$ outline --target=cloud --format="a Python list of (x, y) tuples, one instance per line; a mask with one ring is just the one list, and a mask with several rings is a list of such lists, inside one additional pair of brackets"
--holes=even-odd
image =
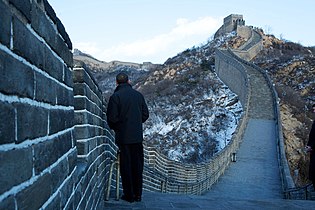
[(181, 51), (206, 41), (219, 27), (222, 21), (221, 19), (217, 19), (210, 17), (203, 17), (196, 20), (191, 20), (183, 18), (177, 19), (174, 28), (167, 33), (157, 35), (149, 39), (139, 40), (129, 43), (121, 43), (106, 49), (100, 49), (96, 43), (79, 43), (75, 46), (82, 51), (92, 55), (101, 60), (106, 61), (119, 60), (137, 62), (150, 61), (154, 63), (162, 63), (169, 57), (174, 56)]

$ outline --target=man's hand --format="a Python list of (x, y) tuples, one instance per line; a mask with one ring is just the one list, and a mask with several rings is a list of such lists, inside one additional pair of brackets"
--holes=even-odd
[(307, 152), (311, 152), (312, 150), (313, 149), (309, 146), (305, 146), (305, 151)]

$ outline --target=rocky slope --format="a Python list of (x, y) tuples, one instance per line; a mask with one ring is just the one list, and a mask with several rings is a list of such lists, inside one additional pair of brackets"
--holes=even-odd
[(311, 126), (312, 121), (315, 117), (311, 112), (311, 107), (314, 102), (315, 104), (315, 47), (304, 47), (299, 44), (277, 39), (277, 38), (271, 35), (263, 35), (264, 39), (264, 50), (253, 60), (256, 64), (268, 72), (274, 83), (280, 99), (281, 117), (287, 157), (291, 170), (293, 176), (297, 185), (300, 186), (305, 184), (309, 181), (307, 180), (309, 156), (305, 154), (303, 150), (308, 139), (309, 130)]

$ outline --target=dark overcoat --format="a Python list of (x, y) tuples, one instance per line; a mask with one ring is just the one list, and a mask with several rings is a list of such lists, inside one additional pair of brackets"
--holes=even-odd
[(118, 85), (109, 100), (107, 110), (107, 122), (110, 128), (115, 131), (115, 140), (117, 145), (123, 144), (127, 144), (142, 143), (143, 139), (143, 128), (142, 123), (148, 119), (149, 115), (148, 107), (142, 94), (132, 88), (130, 84), (126, 83)]
[(312, 127), (309, 136), (309, 140), (307, 144), (307, 145), (311, 147), (312, 149), (310, 156), (309, 174), (309, 179), (315, 182), (315, 121), (313, 121)]

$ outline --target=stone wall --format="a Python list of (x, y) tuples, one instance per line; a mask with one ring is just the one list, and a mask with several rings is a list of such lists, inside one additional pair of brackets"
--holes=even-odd
[(215, 68), (218, 75), (223, 82), (228, 85), (231, 90), (237, 94), (243, 106), (245, 106), (247, 100), (249, 88), (248, 87), (248, 78), (247, 74), (246, 69), (241, 63), (234, 59), (232, 59), (228, 52), (224, 50), (216, 49)]
[(88, 70), (82, 65), (73, 66), (72, 44), (61, 22), (56, 16), (54, 11), (46, 0), (29, 1), (9, 0), (0, 0), (0, 120), (0, 209), (8, 210), (13, 209), (94, 209), (103, 198), (109, 171), (109, 165), (116, 155), (116, 148), (113, 142), (113, 136), (110, 132), (105, 122), (104, 106), (101, 93), (99, 89)]
[[(238, 49), (233, 49), (233, 53), (235, 54), (244, 60), (249, 61), (253, 59), (263, 48), (263, 41), (262, 37), (256, 30), (252, 29), (251, 28), (252, 34), (251, 32), (251, 36), (247, 42), (242, 46)], [(249, 28), (250, 30), (250, 27), (246, 27)], [(242, 28), (244, 28), (243, 26)]]
[[(81, 193), (81, 196), (87, 196), (87, 200), (93, 200), (98, 197), (98, 201), (104, 200), (104, 190), (108, 189), (107, 183), (110, 169), (110, 165), (116, 158), (117, 152), (117, 147), (114, 143), (114, 137), (107, 125), (106, 120), (105, 105), (103, 99), (102, 93), (91, 72), (87, 66), (84, 63), (75, 61), (75, 64), (73, 70), (74, 94), (74, 124), (74, 136), (76, 141), (78, 154), (79, 170), (85, 172), (81, 179), (80, 183), (85, 183), (89, 186), (88, 193), (82, 192), (79, 188), (77, 193)], [(113, 185), (115, 185), (115, 179), (113, 179)], [(113, 174), (116, 175), (116, 168), (115, 170)]]
[(238, 26), (236, 29), (236, 34), (239, 36), (245, 38), (248, 42), (248, 40), (252, 35), (252, 28), (247, 26)]

